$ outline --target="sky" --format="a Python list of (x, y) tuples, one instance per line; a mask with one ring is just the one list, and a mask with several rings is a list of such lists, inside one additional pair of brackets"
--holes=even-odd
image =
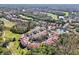
[(0, 0), (0, 4), (79, 4), (78, 0)]
[(47, 8), (52, 8), (56, 9), (59, 8), (57, 9), (66, 8), (78, 8), (79, 10), (79, 4), (0, 4), (0, 7), (4, 7), (13, 8), (18, 8), (16, 7), (21, 8), (21, 7), (24, 8), (32, 8), (30, 7), (36, 8), (40, 7)]

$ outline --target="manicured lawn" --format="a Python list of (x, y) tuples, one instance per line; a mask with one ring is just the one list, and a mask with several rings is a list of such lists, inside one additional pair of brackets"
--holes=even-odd
[(64, 12), (66, 17), (67, 16), (69, 15), (69, 12)]
[(19, 45), (19, 42), (17, 41), (15, 42), (10, 42), (9, 46), (9, 50), (14, 54), (19, 54), (18, 49), (17, 49)]
[(1, 38), (3, 37), (0, 37), (0, 42), (4, 42), (5, 41)]
[(5, 38), (13, 39), (14, 37), (18, 40), (20, 36), (20, 34), (16, 34), (11, 32), (12, 31), (5, 30)]
[(29, 19), (33, 19), (31, 18), (26, 16), (20, 15), (21, 18)]
[(4, 21), (4, 26), (10, 28), (17, 23), (11, 22), (9, 21), (4, 18), (0, 18), (0, 20)]
[(57, 15), (55, 15), (51, 13), (47, 13), (49, 17), (50, 15), (52, 18), (53, 19), (58, 20), (58, 19)]
[(21, 49), (19, 46), (19, 42), (17, 41), (13, 42), (10, 42), (9, 49), (14, 55), (19, 55), (24, 54), (24, 56), (27, 52), (28, 54), (28, 49), (27, 51), (25, 47), (25, 49)]
[[(20, 36), (21, 35), (13, 33), (8, 29), (4, 29), (4, 33), (5, 33), (4, 37), (7, 39), (11, 39), (16, 38), (18, 40)], [(4, 24), (5, 28), (10, 28), (14, 25), (17, 23), (11, 22), (10, 21), (5, 19), (6, 18), (0, 18), (0, 20), (4, 21)]]

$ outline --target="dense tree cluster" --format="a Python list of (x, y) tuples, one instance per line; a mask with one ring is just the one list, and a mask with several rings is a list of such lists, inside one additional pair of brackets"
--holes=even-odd
[(46, 45), (42, 44), (40, 48), (36, 49), (31, 49), (31, 54), (34, 55), (55, 55), (56, 53), (56, 47), (52, 45), (48, 46), (50, 45)]
[(27, 23), (19, 23), (15, 25), (11, 28), (11, 31), (14, 33), (22, 34), (27, 32), (28, 31), (28, 27)]
[(33, 22), (30, 21), (28, 22), (24, 22), (18, 23), (11, 28), (11, 31), (14, 33), (21, 34), (25, 33), (36, 26), (34, 22), (32, 21)]
[(79, 54), (79, 45), (78, 47), (79, 43), (79, 40), (78, 37), (79, 39), (78, 35), (77, 35), (73, 33), (68, 33), (70, 34), (65, 34), (61, 35), (61, 37), (59, 41), (58, 42), (57, 44), (56, 42), (56, 49), (57, 47), (56, 54), (63, 55), (64, 54), (65, 55), (78, 54)]

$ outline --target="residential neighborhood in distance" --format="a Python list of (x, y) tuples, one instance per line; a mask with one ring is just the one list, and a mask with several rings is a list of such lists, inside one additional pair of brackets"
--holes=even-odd
[(79, 4), (0, 4), (0, 55), (79, 55)]

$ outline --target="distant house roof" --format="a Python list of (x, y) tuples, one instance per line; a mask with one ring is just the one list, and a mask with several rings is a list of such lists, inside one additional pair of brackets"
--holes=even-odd
[(23, 33), (20, 38), (20, 41), (23, 46), (26, 46), (28, 43), (29, 38), (27, 38)]
[(45, 41), (46, 44), (49, 45), (54, 44), (59, 38), (59, 34), (58, 33), (54, 32), (52, 36)]
[(31, 30), (28, 34), (28, 36), (32, 39), (38, 39), (38, 37), (40, 37), (44, 36), (48, 34), (45, 27), (35, 27), (35, 28)]
[(50, 38), (46, 40), (45, 43), (49, 45), (53, 44), (55, 42), (51, 39), (53, 38)]
[(41, 43), (31, 43), (27, 46), (30, 48), (39, 48), (40, 44)]
[(32, 39), (38, 39), (40, 37), (46, 36), (48, 33), (46, 30), (43, 31), (32, 35)]
[[(48, 45), (54, 44), (59, 38), (59, 33), (57, 32), (52, 32), (51, 36), (48, 38), (46, 38), (48, 39), (44, 41), (40, 43), (41, 42), (33, 42), (35, 41), (31, 42), (30, 42), (27, 36), (24, 35), (26, 34), (22, 34), (20, 38), (20, 41), (23, 46), (26, 46), (30, 48), (39, 48), (41, 43), (44, 43)], [(35, 38), (39, 39), (38, 38), (48, 34), (46, 30), (43, 31), (38, 33), (34, 35), (32, 35), (32, 38), (37, 39)]]
[(61, 34), (65, 33), (64, 29), (57, 29), (57, 31), (60, 35)]
[(60, 18), (64, 19), (64, 16), (59, 16), (59, 20)]

